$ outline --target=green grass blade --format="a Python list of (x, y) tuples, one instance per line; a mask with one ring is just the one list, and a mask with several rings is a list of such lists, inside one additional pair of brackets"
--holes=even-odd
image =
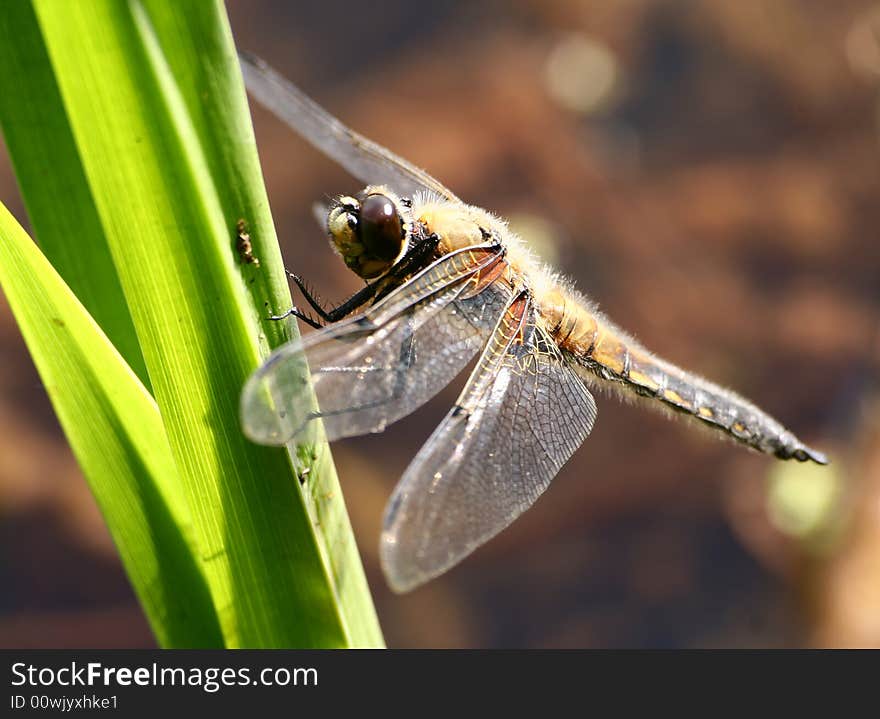
[(222, 647), (222, 636), (201, 569), (194, 560), (190, 544), (190, 519), (176, 479), (176, 470), (159, 413), (154, 400), (57, 273), (4, 206), (0, 205), (0, 282), (30, 350), (69, 442), (100, 506), (129, 576), (160, 646)]
[[(243, 437), (238, 422), (238, 397), (245, 379), (258, 363), (266, 332), (259, 320), (265, 300), (279, 308), (289, 302), (256, 157), (256, 151), (228, 25), (220, 2), (176, 4), (110, 0), (75, 3), (35, 0), (34, 8), (82, 166), (132, 316), (184, 494), (191, 510), (198, 553), (227, 646), (381, 646), (381, 636), (333, 469), (323, 449), (309, 476), (309, 492), (302, 493), (286, 451), (254, 446)], [(250, 222), (261, 267), (239, 265), (234, 252), (234, 224), (241, 215)]]
[(246, 101), (242, 93), (237, 58), (229, 54), (231, 47), (229, 30), (222, 6), (212, 1), (190, 4), (185, 14), (166, 0), (142, 0), (146, 11), (200, 145), (211, 150), (204, 153), (204, 160), (225, 213), (229, 231), (233, 235), (237, 219), (244, 219), (254, 246), (254, 255), (260, 259), (262, 270), (251, 264), (241, 264), (239, 268), (251, 299), (255, 320), (261, 323), (262, 337), (273, 347), (287, 339), (284, 326), (267, 320), (266, 299), (279, 303), (271, 308), (280, 312), (290, 307), (290, 295), (270, 214)]
[(43, 252), (139, 377), (149, 387), (149, 380), (137, 337), (68, 122), (31, 2), (19, 1), (3, 3), (0, 13), (0, 85), (3, 94), (0, 103), (0, 121), (36, 238)]
[[(215, 148), (204, 157), (223, 207), (236, 209), (228, 214), (246, 220), (257, 258), (271, 271), (260, 271), (251, 264), (239, 265), (251, 303), (268, 349), (287, 339), (283, 325), (269, 321), (265, 303), (268, 297), (273, 313), (289, 308), (290, 296), (266, 196), (238, 65), (237, 53), (233, 54), (229, 27), (221, 4), (210, 2), (195, 3), (182, 13), (165, 0), (144, 0), (145, 6), (202, 148)], [(337, 600), (354, 646), (377, 646), (383, 644), (374, 609), (369, 598), (345, 508), (337, 478), (326, 444), (302, 450), (299, 463), (311, 469), (305, 497), (322, 554), (330, 568)], [(344, 579), (352, 571), (355, 579)]]

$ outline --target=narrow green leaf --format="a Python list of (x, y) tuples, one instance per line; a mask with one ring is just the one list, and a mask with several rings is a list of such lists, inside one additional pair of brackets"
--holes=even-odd
[(0, 6), (0, 67), (0, 122), (36, 237), (44, 253), (146, 386), (150, 385), (137, 337), (75, 144), (31, 3), (17, 0)]
[(160, 646), (222, 647), (222, 636), (201, 569), (194, 560), (190, 543), (190, 519), (176, 479), (176, 471), (158, 409), (153, 399), (78, 300), (4, 206), (0, 205), (0, 282), (45, 385), (62, 426), (103, 513), (129, 576)]
[[(280, 307), (290, 303), (256, 159), (256, 151), (228, 25), (219, 1), (179, 4), (110, 0), (73, 3), (34, 0), (34, 8), (82, 166), (129, 307), (192, 518), (198, 553), (227, 646), (381, 646), (381, 636), (333, 469), (323, 450), (308, 479), (327, 489), (320, 507), (300, 487), (286, 451), (253, 446), (243, 437), (238, 421), (238, 398), (245, 379), (260, 360), (263, 302)], [(235, 224), (242, 215), (251, 225), (261, 266), (240, 265), (234, 250)]]
[[(240, 262), (238, 268), (250, 296), (255, 320), (260, 322), (263, 335), (273, 347), (288, 339), (283, 324), (266, 320), (269, 315), (290, 308), (290, 296), (264, 186), (236, 55), (230, 54), (232, 48), (229, 30), (222, 6), (212, 1), (191, 4), (184, 13), (166, 0), (144, 0), (143, 4), (161, 50), (175, 81), (196, 137), (204, 151), (204, 160), (225, 213), (230, 237), (229, 250), (234, 249), (238, 220), (245, 220), (259, 266)], [(268, 312), (264, 303), (268, 300), (280, 303)]]
[[(268, 315), (288, 309), (291, 303), (287, 281), (268, 205), (237, 58), (222, 3), (204, 2), (192, 5), (185, 14), (164, 0), (143, 1), (202, 148), (215, 148), (204, 156), (223, 208), (239, 208), (228, 215), (245, 220), (262, 271), (250, 264), (239, 263), (255, 321), (260, 322), (261, 338), (269, 338), (265, 351), (288, 339), (283, 324), (267, 320)], [(326, 444), (302, 449), (297, 464), (310, 470), (305, 499), (324, 558), (329, 564), (341, 612), (354, 646), (378, 646), (383, 642), (363, 574), (329, 449)]]

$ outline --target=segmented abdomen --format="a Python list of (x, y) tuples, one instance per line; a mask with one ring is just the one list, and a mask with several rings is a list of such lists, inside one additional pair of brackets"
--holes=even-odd
[(823, 464), (827, 463), (825, 456), (806, 446), (777, 421), (741, 396), (679, 368), (653, 355), (599, 314), (556, 291), (541, 310), (555, 341), (592, 375), (643, 397), (655, 400), (674, 410), (685, 413), (755, 449), (784, 459), (811, 460)]

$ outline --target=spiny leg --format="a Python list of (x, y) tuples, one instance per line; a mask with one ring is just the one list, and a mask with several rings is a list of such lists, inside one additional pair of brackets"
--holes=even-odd
[(282, 314), (280, 315), (270, 315), (267, 319), (271, 321), (280, 321), (292, 316), (296, 317), (310, 326), (316, 329), (320, 329), (325, 325), (323, 325), (304, 313), (294, 306)]
[(339, 321), (373, 299), (378, 289), (375, 283), (367, 285), (335, 308), (328, 310), (310, 292), (302, 279), (297, 275), (288, 271), (289, 278), (294, 281), (308, 303), (325, 323), (331, 323)]
[[(433, 254), (439, 242), (438, 236), (433, 234), (421, 239), (412, 246), (390, 272), (389, 276), (395, 281), (385, 283), (380, 292), (380, 282), (375, 282), (364, 287), (335, 308), (327, 310), (309, 290), (302, 278), (294, 273), (285, 270), (288, 276), (296, 285), (310, 306), (325, 323), (334, 323), (344, 318), (371, 300), (375, 302), (383, 298), (399, 286), (399, 281), (421, 268)], [(270, 317), (271, 320), (280, 320), (293, 315), (318, 330), (323, 326), (294, 307), (283, 314)]]
[[(439, 238), (435, 233), (421, 239), (412, 246), (390, 272), (391, 277), (399, 281), (422, 268), (433, 255), (439, 243)], [(399, 286), (398, 282), (390, 282), (376, 295), (375, 302), (382, 299)]]

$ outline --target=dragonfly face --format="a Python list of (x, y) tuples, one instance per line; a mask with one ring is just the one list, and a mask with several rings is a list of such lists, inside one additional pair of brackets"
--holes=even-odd
[[(808, 447), (770, 416), (740, 396), (655, 357), (592, 307), (591, 303), (534, 260), (501, 220), (461, 201), (434, 178), (348, 128), (260, 62), (243, 58), (243, 69), (249, 91), (309, 141), (364, 181), (373, 183), (358, 198), (342, 197), (329, 209), (327, 227), (333, 245), (351, 269), (370, 283), (336, 311), (326, 312), (306, 292), (306, 297), (328, 326), (277, 349), (253, 375), (243, 390), (241, 410), (244, 430), (254, 441), (273, 445), (310, 440), (319, 420), (329, 440), (380, 431), (413, 411), (450, 383), (477, 354), (478, 361), (455, 404), (406, 470), (386, 508), (379, 558), (392, 589), (406, 591), (445, 571), (511, 523), (538, 498), (562, 466), (590, 434), (598, 411), (590, 387), (600, 383), (652, 401), (752, 448), (785, 459), (826, 463), (825, 456)], [(318, 406), (309, 403), (309, 379), (314, 389)]]
[(368, 188), (361, 198), (345, 196), (339, 198), (329, 210), (327, 225), (332, 244), (343, 259), (347, 267), (364, 279), (374, 279), (386, 273), (403, 255), (407, 246), (407, 223), (404, 217), (404, 206), (400, 199), (384, 188)]

